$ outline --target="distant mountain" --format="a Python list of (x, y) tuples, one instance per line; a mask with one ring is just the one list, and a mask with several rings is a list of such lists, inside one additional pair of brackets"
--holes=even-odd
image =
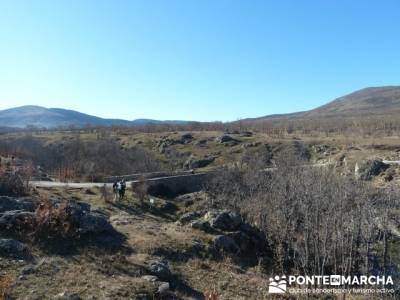
[(348, 118), (368, 116), (400, 115), (400, 86), (386, 86), (384, 87), (371, 87), (360, 90), (334, 100), (320, 107), (307, 111), (288, 114), (273, 115), (269, 115), (257, 118), (247, 119), (241, 121), (264, 121), (285, 120), (308, 119), (341, 118)]
[(148, 119), (139, 119), (131, 121), (120, 119), (106, 119), (82, 113), (76, 111), (58, 108), (47, 108), (39, 106), (34, 106), (28, 105), (4, 110), (0, 110), (0, 127), (24, 128), (30, 126), (45, 128), (66, 127), (71, 126), (82, 127), (87, 125), (98, 126), (110, 126), (114, 125), (123, 126), (128, 126), (152, 124), (183, 124), (189, 121), (163, 121)]

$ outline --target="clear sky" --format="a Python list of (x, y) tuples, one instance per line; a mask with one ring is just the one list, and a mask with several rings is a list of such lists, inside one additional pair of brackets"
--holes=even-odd
[(333, 1), (203, 0), (145, 0), (141, 1), (127, 0), (30, 1), (0, 0), (0, 109), (29, 104), (73, 109), (98, 116), (130, 119), (141, 118), (197, 120), (201, 121), (226, 120), (311, 109), (335, 98), (363, 87), (400, 84), (400, 1), (337, 0)]

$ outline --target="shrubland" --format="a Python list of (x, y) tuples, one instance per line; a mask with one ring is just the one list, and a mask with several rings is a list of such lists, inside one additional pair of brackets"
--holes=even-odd
[(265, 166), (265, 155), (260, 155), (247, 162), (237, 164), (232, 168), (223, 168), (211, 181), (206, 188), (212, 206), (238, 211), (264, 232), (274, 256), (274, 270), (284, 274), (289, 272), (315, 275), (338, 274), (348, 275), (386, 273), (392, 268), (390, 255), (392, 242), (397, 238), (390, 230), (390, 224), (397, 218), (400, 205), (398, 189), (373, 189), (367, 183), (356, 180), (350, 176), (339, 176), (332, 167), (309, 167), (300, 153), (288, 150), (274, 157), (274, 168), (263, 170)]

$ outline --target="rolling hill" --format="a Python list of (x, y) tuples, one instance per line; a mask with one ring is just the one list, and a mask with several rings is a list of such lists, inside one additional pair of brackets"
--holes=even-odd
[(82, 127), (87, 125), (98, 126), (110, 126), (114, 125), (127, 126), (168, 123), (177, 124), (186, 123), (186, 121), (163, 121), (148, 119), (138, 119), (131, 121), (120, 119), (106, 119), (82, 113), (76, 111), (58, 108), (44, 108), (46, 107), (28, 105), (4, 110), (0, 110), (0, 127), (24, 128), (28, 126), (33, 126), (41, 128), (50, 128), (71, 126)]
[(360, 90), (334, 100), (320, 107), (307, 111), (287, 114), (271, 115), (249, 119), (245, 119), (245, 121), (269, 121), (288, 120), (311, 119), (336, 118), (353, 118), (375, 115), (373, 116), (400, 115), (400, 86), (386, 86), (384, 87), (371, 87)]
[[(255, 118), (248, 118), (240, 121), (249, 123), (256, 122), (271, 122), (322, 119), (336, 119), (353, 118), (395, 116), (400, 116), (400, 86), (386, 86), (384, 87), (371, 87), (360, 90), (336, 99), (324, 105), (308, 111), (271, 115)], [(185, 124), (191, 121), (182, 121), (176, 120), (162, 121), (150, 119), (137, 119), (132, 121), (120, 119), (106, 119), (70, 110), (58, 108), (48, 108), (37, 106), (22, 106), (0, 111), (0, 127), (24, 128), (28, 126), (33, 126), (43, 128), (68, 127), (72, 125), (78, 127), (82, 127), (87, 125), (98, 126), (110, 126), (115, 125), (126, 126), (130, 126), (152, 124)]]

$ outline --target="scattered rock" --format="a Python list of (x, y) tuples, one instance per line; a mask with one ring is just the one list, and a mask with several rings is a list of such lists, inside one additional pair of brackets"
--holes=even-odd
[(202, 146), (206, 145), (207, 144), (207, 140), (206, 139), (202, 139), (197, 141), (196, 140), (195, 145)]
[(250, 137), (254, 134), (252, 132), (248, 131), (244, 131), (240, 133), (240, 136), (243, 137)]
[(37, 202), (35, 199), (31, 198), (17, 198), (5, 196), (0, 196), (0, 213), (3, 212), (8, 211), (21, 210), (33, 212), (36, 208), (37, 206)]
[(84, 190), (84, 193), (87, 195), (95, 195), (96, 193), (92, 190), (89, 188), (88, 188)]
[(193, 169), (206, 167), (207, 166), (213, 162), (214, 162), (215, 158), (216, 157), (208, 157), (201, 159), (195, 159), (192, 155), (184, 164), (184, 168), (188, 170)]
[(204, 220), (196, 220), (192, 222), (191, 221), (190, 225), (192, 228), (204, 231), (207, 231), (212, 228), (211, 227), (209, 222)]
[(214, 211), (210, 211), (205, 214), (204, 219), (209, 222), (212, 228), (217, 229), (231, 231), (237, 230), (239, 227), (243, 222), (241, 216), (233, 212), (228, 211), (224, 210), (223, 211), (217, 210), (212, 210)]
[(369, 180), (373, 177), (378, 175), (384, 171), (388, 168), (389, 168), (389, 165), (382, 162), (382, 160), (374, 159), (370, 160), (368, 160), (358, 163), (356, 163), (355, 168), (355, 177), (358, 179), (365, 180)]
[(10, 239), (0, 239), (0, 256), (17, 259), (24, 259), (28, 257), (29, 255), (28, 249), (25, 244), (22, 243), (16, 240)]
[(169, 201), (162, 201), (159, 206), (159, 208), (161, 211), (168, 212), (172, 212), (176, 210), (177, 208), (175, 204)]
[(0, 230), (6, 231), (12, 233), (16, 233), (20, 232), (24, 230), (26, 226), (26, 224), (33, 224), (33, 221), (35, 217), (35, 213), (26, 211), (18, 210), (14, 210), (12, 211), (7, 211), (0, 215)]
[(179, 220), (179, 221), (181, 224), (185, 224), (190, 222), (201, 217), (202, 215), (201, 213), (197, 211), (193, 211), (193, 212), (186, 213), (181, 216)]
[(21, 271), (21, 274), (25, 275), (32, 274), (36, 272), (36, 267), (33, 265), (28, 265), (24, 267), (23, 267)]
[(237, 143), (241, 142), (236, 139), (228, 135), (223, 135), (218, 137), (217, 136), (216, 141), (223, 144), (225, 143), (229, 143), (228, 142), (232, 145), (235, 144), (239, 144)]
[(241, 146), (246, 149), (247, 148), (251, 148), (260, 146), (262, 144), (259, 142), (249, 142), (251, 143), (246, 143)]
[(143, 279), (150, 282), (154, 282), (158, 281), (158, 277), (157, 276), (149, 275), (145, 275), (141, 277)]
[(55, 299), (60, 300), (81, 300), (81, 298), (78, 294), (74, 293), (67, 292), (63, 292), (59, 294), (55, 297)]
[(157, 260), (159, 261), (152, 262), (149, 267), (150, 272), (157, 276), (161, 278), (168, 278), (170, 275), (171, 277), (171, 271), (169, 266), (168, 261), (164, 260)]
[(113, 232), (114, 229), (104, 215), (97, 213), (93, 213), (93, 212), (89, 214), (85, 214), (81, 217), (79, 225), (79, 232), (82, 234), (98, 234), (106, 232)]
[(194, 138), (192, 134), (188, 133), (184, 134), (183, 134), (180, 139), (179, 142), (183, 144), (187, 144), (191, 142)]
[(170, 288), (170, 286), (168, 282), (161, 282), (158, 288), (158, 293), (161, 295), (163, 295), (169, 292)]

